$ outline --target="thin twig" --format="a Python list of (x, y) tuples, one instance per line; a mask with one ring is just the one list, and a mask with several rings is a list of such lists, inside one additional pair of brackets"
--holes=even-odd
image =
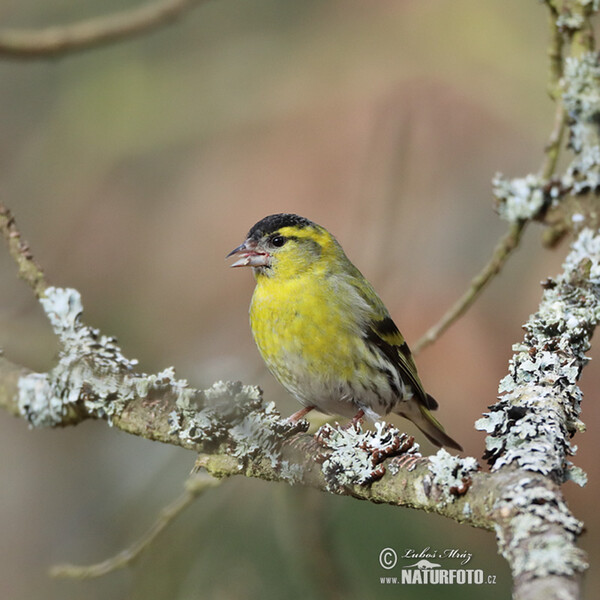
[(559, 101), (556, 108), (555, 114), (554, 125), (545, 148), (545, 159), (539, 171), (540, 177), (547, 179), (551, 178), (555, 171), (558, 160), (566, 126), (567, 115), (563, 103)]
[(0, 202), (0, 230), (7, 243), (10, 254), (17, 264), (20, 277), (29, 284), (38, 299), (43, 297), (47, 284), (44, 274), (41, 268), (35, 260), (30, 250), (29, 244), (21, 238), (21, 234), (16, 225), (15, 220), (9, 209)]
[(444, 315), (441, 320), (428, 330), (416, 343), (413, 348), (413, 354), (417, 353), (438, 339), (442, 333), (446, 331), (451, 324), (463, 315), (479, 296), (485, 287), (491, 280), (501, 270), (508, 258), (518, 245), (527, 221), (519, 221), (512, 224), (507, 232), (501, 239), (497, 245), (490, 260), (478, 275), (473, 278), (467, 290)]
[[(417, 353), (438, 339), (448, 328), (468, 310), (479, 296), (485, 287), (500, 271), (512, 253), (517, 248), (527, 222), (522, 220), (512, 224), (507, 232), (499, 241), (490, 260), (484, 267), (480, 273), (473, 278), (466, 292), (451, 307), (436, 324), (429, 329), (416, 343), (413, 348), (413, 354)], [(566, 112), (560, 96), (560, 80), (562, 76), (563, 36), (556, 26), (556, 22), (551, 19), (553, 29), (551, 42), (548, 54), (550, 59), (549, 86), (550, 95), (557, 102), (553, 127), (544, 149), (545, 157), (539, 171), (540, 178), (550, 179), (555, 171), (558, 160), (566, 126)]]
[(161, 510), (156, 521), (145, 534), (130, 546), (114, 556), (95, 564), (80, 566), (70, 564), (56, 565), (50, 569), (50, 576), (58, 578), (64, 578), (83, 579), (103, 576), (111, 572), (128, 566), (140, 556), (166, 527), (201, 495), (208, 489), (219, 485), (221, 481), (204, 472), (191, 476), (186, 483), (185, 491), (170, 504)]
[(548, 53), (550, 63), (549, 68), (549, 79), (548, 90), (551, 97), (556, 103), (554, 125), (544, 149), (545, 157), (539, 171), (540, 178), (550, 179), (555, 171), (566, 126), (567, 115), (562, 100), (562, 86), (561, 81), (564, 70), (564, 59), (563, 55), (564, 41), (563, 33), (559, 28), (556, 21), (556, 15), (553, 7), (549, 3), (549, 20), (551, 31), (551, 41)]
[(549, 1), (547, 4), (549, 10), (548, 19), (551, 41), (548, 49), (549, 67), (549, 75), (548, 92), (553, 100), (559, 100), (561, 93), (561, 87), (560, 82), (563, 71), (563, 60), (564, 34), (558, 26), (557, 21), (558, 15), (555, 9)]
[(137, 8), (101, 17), (97, 17), (67, 25), (51, 27), (38, 30), (0, 30), (0, 56), (19, 59), (54, 58), (70, 53), (130, 38), (147, 32), (172, 21), (186, 11), (208, 0), (160, 0)]

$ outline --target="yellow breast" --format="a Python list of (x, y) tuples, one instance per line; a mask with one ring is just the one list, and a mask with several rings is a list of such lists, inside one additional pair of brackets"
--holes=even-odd
[(260, 352), (268, 367), (285, 387), (296, 387), (298, 380), (308, 375), (319, 379), (338, 378), (351, 378), (358, 368), (357, 359), (360, 355), (357, 345), (363, 343), (356, 321), (349, 319), (347, 303), (338, 296), (339, 292), (333, 282), (327, 280), (324, 276), (315, 281), (315, 274), (305, 277), (298, 277), (284, 281), (261, 277), (257, 282), (250, 309), (250, 321), (254, 337)]

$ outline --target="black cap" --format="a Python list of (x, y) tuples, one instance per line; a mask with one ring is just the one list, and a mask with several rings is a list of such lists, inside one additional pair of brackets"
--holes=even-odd
[(269, 215), (258, 222), (252, 227), (248, 233), (247, 237), (258, 241), (263, 237), (277, 231), (283, 227), (293, 226), (302, 228), (315, 225), (312, 221), (295, 214), (279, 213), (277, 214)]

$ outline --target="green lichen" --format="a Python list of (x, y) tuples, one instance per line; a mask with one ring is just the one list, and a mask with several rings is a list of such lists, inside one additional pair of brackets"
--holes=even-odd
[(575, 466), (571, 461), (567, 461), (566, 480), (570, 480), (572, 481), (581, 487), (584, 487), (587, 483), (588, 477), (584, 470), (579, 467)]

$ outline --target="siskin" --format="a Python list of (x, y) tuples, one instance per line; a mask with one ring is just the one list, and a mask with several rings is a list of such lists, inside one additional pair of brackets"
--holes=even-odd
[(307, 219), (293, 214), (276, 214), (265, 217), (251, 228), (245, 241), (227, 256), (240, 256), (232, 267), (252, 266), (256, 282), (250, 308), (250, 324), (255, 341), (268, 368), (276, 378), (304, 407), (289, 418), (294, 422), (315, 408), (324, 413), (353, 417), (355, 424), (365, 416), (374, 422), (392, 411), (412, 421), (434, 445), (462, 450), (461, 446), (444, 432), (442, 425), (431, 414), (439, 405), (424, 389), (408, 346), (373, 287), (350, 261), (337, 241), (326, 229)]

